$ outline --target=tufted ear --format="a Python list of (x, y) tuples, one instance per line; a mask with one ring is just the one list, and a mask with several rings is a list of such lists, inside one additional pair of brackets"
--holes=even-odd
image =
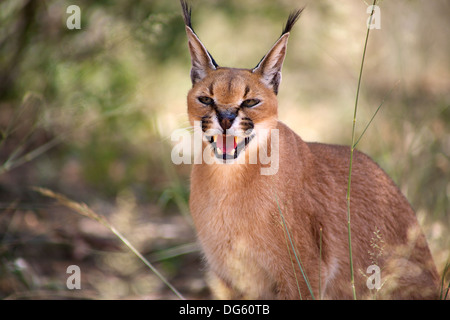
[(290, 31), (293, 26), (298, 19), (303, 9), (300, 9), (295, 12), (290, 14), (286, 24), (283, 30), (282, 34), (278, 40), (266, 55), (262, 59), (258, 64), (252, 71), (253, 72), (261, 76), (261, 81), (267, 86), (273, 90), (275, 94), (277, 94), (279, 85), (281, 82), (281, 71), (282, 67), (286, 54), (288, 38), (289, 38)]
[(217, 65), (204, 46), (196, 35), (190, 27), (186, 26), (186, 31), (188, 38), (188, 44), (191, 57), (191, 80), (193, 85), (204, 78), (209, 72), (216, 69)]
[(265, 85), (273, 90), (277, 95), (279, 85), (281, 82), (281, 71), (286, 52), (287, 45), (289, 33), (282, 36), (260, 62), (253, 70), (253, 72), (261, 76), (261, 80)]
[(210, 71), (215, 70), (218, 66), (212, 57), (193, 30), (191, 22), (191, 10), (185, 1), (181, 0), (180, 2), (183, 10), (183, 14), (184, 20), (186, 27), (186, 32), (188, 39), (188, 44), (191, 57), (191, 80), (193, 85), (204, 78)]

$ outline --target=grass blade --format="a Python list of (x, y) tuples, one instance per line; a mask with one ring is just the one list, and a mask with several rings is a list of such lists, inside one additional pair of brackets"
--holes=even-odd
[(448, 294), (450, 290), (450, 281), (445, 291), (446, 291), (444, 296), (444, 294), (445, 278), (448, 272), (450, 272), (450, 261), (447, 261), (447, 262), (444, 268), (441, 279), (440, 292), (439, 300), (447, 300)]
[(347, 192), (346, 198), (347, 202), (347, 224), (348, 236), (349, 258), (351, 278), (351, 285), (353, 297), (354, 301), (357, 299), (354, 280), (354, 272), (352, 251), (351, 234), (351, 222), (350, 199), (351, 181), (352, 171), (353, 157), (355, 142), (355, 136), (356, 120), (358, 105), (363, 69), (370, 29), (375, 7), (377, 0), (374, 0), (372, 10), (369, 21), (366, 35), (362, 58), (359, 75), (357, 88), (355, 102), (353, 119), (352, 130), (352, 139), (350, 153), (349, 173), (348, 177)]
[(295, 269), (294, 261), (291, 254), (291, 248), (290, 250), (288, 239), (286, 234), (285, 227), (283, 222), (282, 220), (283, 228), (283, 233), (285, 238), (287, 249), (291, 263), (293, 270), (296, 283), (300, 299), (301, 300), (303, 300), (297, 276), (297, 273)]
[(110, 224), (104, 216), (98, 214), (89, 208), (86, 204), (73, 201), (69, 199), (63, 195), (56, 193), (48, 189), (39, 187), (33, 187), (33, 191), (34, 190), (43, 195), (52, 198), (56, 200), (61, 204), (71, 209), (84, 216), (92, 219), (100, 223), (107, 228), (112, 232), (154, 273), (166, 286), (182, 300), (186, 300), (177, 289), (172, 286), (164, 276), (141, 254), (115, 227)]
[(397, 81), (395, 85), (394, 86), (383, 99), (382, 101), (372, 116), (372, 117), (357, 140), (354, 144), (352, 148), (356, 148), (357, 145), (364, 135), (366, 131), (374, 119), (380, 109), (384, 103), (391, 94), (395, 88), (396, 88), (400, 81)]
[(298, 265), (302, 274), (309, 291), (313, 300), (315, 300), (314, 294), (309, 282), (308, 278), (303, 269), (301, 261), (296, 251), (296, 249), (291, 237), (291, 236), (287, 227), (287, 225), (283, 215), (277, 199), (277, 204), (282, 221), (282, 223), (284, 227), (289, 240), (290, 244)]
[(319, 289), (319, 299), (322, 299), (321, 290), (321, 270), (322, 252), (322, 228), (320, 228), (319, 233), (319, 268), (319, 285), (318, 283)]

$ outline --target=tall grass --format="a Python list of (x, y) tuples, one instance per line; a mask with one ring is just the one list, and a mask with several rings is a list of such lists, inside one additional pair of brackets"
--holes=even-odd
[[(350, 272), (351, 276), (350, 283), (354, 300), (357, 299), (355, 287), (354, 276), (354, 271), (352, 250), (351, 233), (351, 217), (350, 200), (351, 186), (352, 170), (353, 158), (354, 150), (356, 145), (355, 141), (359, 142), (359, 141), (362, 136), (357, 140), (355, 139), (356, 135), (356, 123), (358, 106), (362, 75), (367, 47), (370, 31), (370, 27), (372, 20), (374, 12), (374, 7), (372, 7), (372, 11), (370, 16), (368, 25), (360, 68), (357, 87), (355, 101), (353, 117), (352, 128), (352, 134), (350, 152), (349, 169), (347, 189), (346, 197), (347, 205), (347, 219), (348, 241)], [(373, 5), (375, 7), (377, 0), (374, 0)], [(378, 112), (379, 108), (375, 111)], [(369, 126), (371, 122), (370, 120)], [(365, 131), (364, 129), (363, 135)]]
[(184, 296), (150, 263), (128, 240), (125, 236), (124, 236), (112, 225), (108, 221), (105, 217), (95, 212), (91, 209), (85, 204), (76, 202), (69, 199), (63, 195), (54, 192), (48, 189), (39, 187), (32, 188), (39, 193), (45, 196), (52, 198), (56, 200), (61, 204), (67, 207), (84, 216), (94, 220), (98, 222), (107, 228), (115, 235), (138, 257), (160, 280), (181, 300), (185, 300)]
[(23, 131), (23, 135), (17, 142), (7, 156), (6, 160), (0, 164), (0, 175), (1, 175), (23, 165), (35, 159), (59, 144), (63, 141), (64, 137), (60, 136), (55, 137), (41, 145), (33, 149), (27, 151), (27, 146), (39, 127), (39, 117), (43, 104), (42, 97), (33, 93), (28, 92), (23, 98), (22, 102), (14, 111), (12, 117), (4, 131), (0, 130), (0, 152), (12, 134), (18, 131)]
[[(366, 132), (386, 100), (397, 86), (399, 82), (397, 82), (393, 88), (389, 92), (382, 100), (369, 121), (357, 139), (356, 134), (356, 128), (358, 105), (363, 71), (369, 36), (370, 34), (370, 26), (372, 21), (375, 7), (372, 7), (372, 11), (369, 18), (360, 67), (355, 98), (352, 123), (352, 130), (350, 150), (349, 168), (346, 197), (347, 211), (347, 223), (348, 245), (350, 272), (350, 284), (354, 301), (357, 297), (355, 286), (354, 269), (352, 249), (351, 226), (351, 209), (350, 205), (351, 197), (351, 186), (352, 170), (354, 150)], [(291, 246), (290, 251), (288, 247), (289, 255), (291, 250), (294, 254), (296, 261), (311, 295), (314, 300), (315, 298), (307, 276), (303, 269), (299, 256), (293, 243), (285, 220), (277, 201), (280, 216), (282, 221), (283, 229)], [(319, 268), (319, 297), (321, 294), (321, 274), (320, 270), (321, 266), (322, 246), (322, 229), (320, 229)], [(373, 6), (377, 5), (377, 0), (373, 0)], [(443, 287), (443, 283), (442, 281), (441, 292), (441, 296), (442, 298)], [(298, 287), (298, 281), (296, 276), (297, 285)], [(447, 295), (449, 290), (447, 287)]]
[(448, 284), (446, 289), (444, 289), (445, 285), (445, 279), (446, 275), (450, 272), (450, 261), (447, 261), (442, 274), (440, 288), (439, 299), (442, 300), (447, 300), (448, 295), (450, 290), (450, 281)]
[[(290, 253), (292, 251), (296, 261), (310, 294), (313, 300), (316, 300), (311, 286), (308, 278), (301, 262), (300, 256), (295, 244), (293, 241), (288, 227), (277, 198), (276, 200), (280, 217), (281, 219), (281, 223), (283, 227), (283, 231), (285, 234), (285, 238), (289, 241), (288, 250), (289, 255), (292, 263), (293, 261), (292, 257)], [(302, 298), (300, 288), (298, 282), (297, 276), (295, 270), (295, 266), (293, 266), (294, 270), (294, 275), (296, 279), (298, 291), (301, 299)], [(289, 247), (290, 244), (290, 249)]]
[[(354, 277), (354, 272), (352, 248), (351, 233), (351, 220), (350, 197), (352, 172), (353, 156), (355, 148), (365, 133), (377, 114), (387, 97), (384, 98), (374, 113), (372, 117), (364, 129), (360, 136), (356, 139), (356, 125), (358, 105), (363, 70), (365, 58), (370, 31), (370, 27), (375, 9), (372, 6), (372, 11), (369, 18), (368, 25), (360, 67), (356, 93), (353, 116), (352, 127), (352, 136), (350, 150), (349, 170), (346, 196), (347, 210), (347, 221), (348, 243), (350, 274), (351, 275), (350, 284), (352, 291), (353, 299), (357, 300)], [(298, 265), (312, 298), (315, 299), (314, 295), (307, 276), (303, 269), (300, 258), (291, 237), (285, 220), (280, 207), (277, 201), (280, 216), (282, 221), (283, 229), (290, 243), (292, 252), (293, 252)], [(322, 229), (320, 229), (319, 268), (319, 298), (321, 294), (321, 271), (322, 239)], [(373, 6), (375, 6), (378, 0), (374, 0)], [(389, 96), (394, 88), (386, 95)], [(290, 251), (288, 247), (289, 255)]]

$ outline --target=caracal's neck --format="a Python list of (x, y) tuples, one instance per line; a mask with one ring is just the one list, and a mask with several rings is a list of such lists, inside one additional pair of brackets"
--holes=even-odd
[[(251, 183), (259, 178), (262, 166), (260, 163), (249, 163), (248, 161), (244, 162), (243, 159), (237, 159), (231, 163), (220, 163), (220, 161), (209, 164), (204, 162), (200, 164), (193, 164), (192, 174), (197, 176), (200, 180), (205, 182), (208, 181), (208, 184), (216, 187), (219, 189), (224, 188), (228, 188), (237, 184), (239, 185)], [(242, 158), (248, 154), (241, 154)], [(245, 160), (249, 160), (247, 156)]]

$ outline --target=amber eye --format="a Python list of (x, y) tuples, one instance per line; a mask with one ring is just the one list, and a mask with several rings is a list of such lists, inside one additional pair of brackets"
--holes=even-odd
[(250, 108), (255, 106), (260, 103), (260, 100), (256, 99), (248, 99), (244, 101), (243, 101), (241, 105), (241, 107), (245, 107)]
[(211, 105), (215, 102), (214, 101), (212, 98), (205, 96), (202, 96), (198, 97), (199, 102), (200, 102), (205, 105)]

